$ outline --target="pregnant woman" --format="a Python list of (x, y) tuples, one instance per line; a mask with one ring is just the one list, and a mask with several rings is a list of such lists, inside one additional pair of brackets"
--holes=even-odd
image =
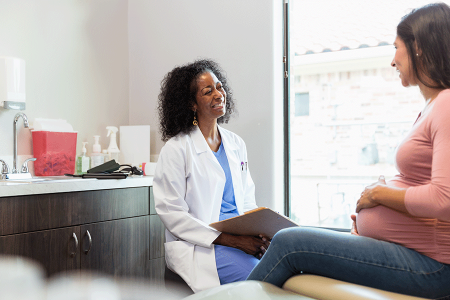
[(391, 64), (399, 73), (403, 87), (418, 86), (427, 103), (408, 134), (398, 147), (396, 155), (396, 164), (399, 174), (392, 180), (386, 183), (382, 175), (377, 183), (366, 187), (357, 203), (352, 235), (318, 228), (295, 228), (283, 230), (276, 234), (265, 255), (249, 276), (247, 280), (261, 280), (280, 286), (293, 275), (303, 273), (314, 274), (389, 291), (428, 298), (450, 297), (450, 7), (442, 3), (425, 6), (414, 10), (403, 18), (397, 27), (397, 36), (394, 43), (396, 53)]

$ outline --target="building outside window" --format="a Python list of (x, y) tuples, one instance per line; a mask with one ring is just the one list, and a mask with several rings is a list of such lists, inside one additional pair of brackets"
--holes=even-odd
[(390, 180), (396, 173), (394, 158), (397, 145), (409, 130), (425, 104), (417, 87), (403, 88), (395, 68), (390, 66), (395, 50), (392, 44), (396, 34), (396, 26), (403, 16), (415, 8), (431, 2), (422, 0), (338, 1), (320, 1), (290, 0), (290, 79), (290, 124), (291, 218), (302, 225), (342, 228), (351, 228), (350, 214), (354, 213), (356, 202), (365, 186), (377, 181), (380, 174)]
[(309, 114), (309, 93), (307, 92), (305, 93), (295, 93), (295, 117), (304, 116), (308, 116)]

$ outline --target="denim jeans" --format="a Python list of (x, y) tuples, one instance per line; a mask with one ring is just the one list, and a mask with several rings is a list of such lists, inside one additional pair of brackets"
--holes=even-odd
[(436, 261), (415, 251), (396, 244), (373, 239), (325, 229), (301, 227), (283, 229), (275, 235), (267, 251), (259, 263), (250, 274), (247, 280), (256, 280), (268, 282), (281, 287), (287, 279), (296, 274), (305, 273), (318, 275), (357, 284), (389, 291), (428, 298), (443, 298), (450, 295), (450, 266)]

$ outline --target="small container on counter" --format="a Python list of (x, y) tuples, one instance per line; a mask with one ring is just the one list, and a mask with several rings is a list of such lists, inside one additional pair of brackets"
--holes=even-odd
[(104, 156), (101, 152), (101, 147), (99, 143), (99, 140), (100, 136), (96, 135), (94, 137), (95, 142), (93, 146), (93, 150), (91, 155), (90, 158), (90, 168), (93, 168), (104, 163)]
[(82, 153), (81, 155), (77, 157), (76, 164), (76, 173), (80, 175), (81, 174), (85, 174), (90, 167), (90, 158), (86, 155), (87, 149), (86, 151), (86, 146), (87, 142), (82, 142), (83, 146), (82, 149)]

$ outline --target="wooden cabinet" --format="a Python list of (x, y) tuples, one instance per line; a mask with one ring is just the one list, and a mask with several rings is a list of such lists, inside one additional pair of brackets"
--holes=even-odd
[(84, 270), (97, 271), (114, 276), (127, 277), (145, 277), (162, 281), (164, 274), (164, 227), (155, 212), (151, 187), (118, 189), (10, 197), (0, 198), (0, 254), (19, 255), (35, 259), (43, 265), (49, 275), (65, 271)]
[[(4, 254), (25, 256), (33, 259), (41, 263), (49, 275), (63, 271), (79, 270), (80, 260), (80, 256), (76, 254), (76, 243), (74, 238), (79, 236), (79, 227), (69, 227), (58, 229), (48, 230), (4, 236), (0, 236), (0, 253)], [(75, 255), (70, 254), (75, 253)]]
[(81, 240), (80, 251), (81, 261), (80, 263), (81, 269), (86, 269), (99, 271), (117, 276), (145, 276), (149, 273), (147, 270), (150, 258), (149, 253), (150, 246), (149, 229), (149, 216), (140, 216), (142, 217), (131, 218), (90, 224), (81, 226)]

